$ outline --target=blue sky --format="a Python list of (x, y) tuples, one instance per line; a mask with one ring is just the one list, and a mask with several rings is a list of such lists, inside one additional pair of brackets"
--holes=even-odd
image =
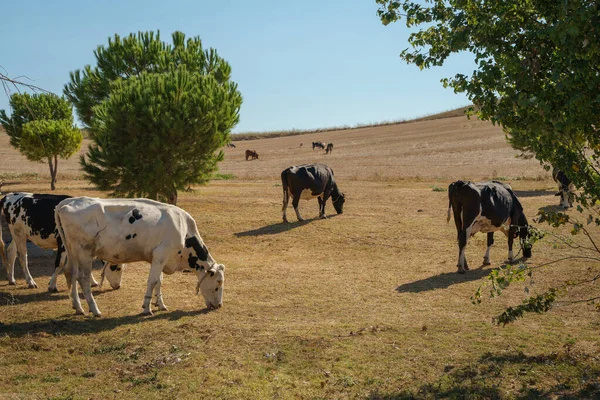
[[(3, 22), (0, 26), (0, 64), (10, 77), (25, 75), (36, 85), (60, 95), (69, 78), (69, 72), (95, 62), (93, 51), (99, 45), (106, 45), (110, 35), (160, 29), (162, 40), (169, 41), (172, 32), (179, 30), (190, 36), (200, 36), (205, 47), (214, 47), (232, 66), (233, 80), (237, 82), (244, 99), (240, 121), (233, 132), (305, 129), (373, 122), (415, 117), (455, 108), (469, 103), (465, 96), (443, 88), (439, 80), (459, 72), (469, 73), (475, 68), (471, 57), (467, 55), (454, 56), (444, 67), (423, 71), (402, 61), (398, 55), (407, 46), (408, 33), (403, 21), (384, 27), (376, 16), (377, 6), (374, 0), (308, 0), (293, 2), (271, 0), (153, 1), (80, 0), (76, 1), (15, 0), (2, 4)], [(9, 111), (8, 97), (0, 92), (0, 108)]]

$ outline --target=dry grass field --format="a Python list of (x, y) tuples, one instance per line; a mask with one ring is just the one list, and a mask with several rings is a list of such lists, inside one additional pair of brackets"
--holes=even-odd
[[(181, 272), (164, 278), (163, 291), (169, 311), (146, 317), (140, 316), (149, 265), (138, 263), (127, 266), (121, 290), (98, 289), (94, 291), (103, 318), (74, 316), (62, 276), (58, 294), (48, 294), (45, 289), (52, 271), (52, 257), (30, 257), (31, 269), (40, 289), (26, 289), (21, 271), (17, 270), (18, 286), (8, 286), (3, 268), (0, 274), (0, 399), (131, 399), (208, 398), (231, 399), (342, 399), (481, 398), (591, 398), (600, 396), (600, 316), (587, 304), (557, 306), (546, 315), (530, 315), (505, 328), (492, 325), (490, 320), (508, 305), (517, 304), (525, 297), (522, 284), (508, 289), (503, 296), (474, 306), (469, 300), (491, 269), (501, 267), (507, 254), (505, 238), (498, 233), (490, 267), (478, 267), (485, 250), (485, 234), (473, 237), (466, 251), (474, 269), (463, 276), (456, 273), (457, 244), (454, 224), (446, 224), (447, 184), (457, 179), (502, 179), (510, 183), (520, 197), (530, 220), (540, 208), (558, 205), (553, 181), (535, 160), (518, 160), (499, 129), (481, 121), (456, 118), (239, 142), (236, 149), (228, 148), (220, 173), (234, 175), (180, 195), (179, 205), (196, 219), (201, 233), (215, 260), (226, 265), (224, 308), (206, 313), (202, 298), (195, 295), (195, 276)], [(318, 162), (330, 164), (347, 199), (343, 215), (336, 215), (328, 203), (328, 220), (318, 220), (318, 201), (300, 202), (305, 222), (298, 223), (290, 206), (290, 224), (281, 223), (281, 171), (290, 164)], [(14, 152), (3, 133), (0, 137), (0, 175), (5, 181), (4, 191), (49, 192), (47, 165), (30, 163)], [(559, 280), (584, 278), (599, 267), (573, 261), (554, 265), (535, 275), (531, 291), (536, 294)], [(82, 180), (75, 157), (60, 165), (57, 193), (105, 197)], [(567, 249), (549, 237), (533, 248), (533, 265), (559, 258)], [(333, 154), (311, 149), (312, 141), (334, 142)], [(595, 286), (587, 286), (567, 295), (578, 298), (597, 292)], [(245, 162), (244, 150), (254, 148), (260, 159)]]

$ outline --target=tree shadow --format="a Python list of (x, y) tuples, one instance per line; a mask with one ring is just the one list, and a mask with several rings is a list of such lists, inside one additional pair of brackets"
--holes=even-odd
[(213, 311), (206, 308), (199, 310), (187, 311), (177, 310), (173, 311), (159, 312), (151, 316), (145, 316), (140, 314), (111, 318), (99, 318), (87, 317), (71, 314), (66, 314), (57, 318), (44, 319), (39, 321), (27, 322), (20, 322), (9, 324), (4, 324), (0, 321), (0, 335), (7, 335), (12, 338), (18, 338), (34, 334), (43, 333), (56, 336), (71, 335), (79, 335), (87, 333), (96, 333), (104, 331), (109, 331), (121, 326), (161, 320), (176, 321), (184, 317), (203, 315)]
[(556, 191), (550, 191), (543, 189), (539, 190), (513, 190), (513, 191), (519, 198), (528, 197), (538, 197), (554, 195), (556, 194)]
[[(505, 267), (507, 264), (505, 263), (495, 268), (484, 268), (484, 265), (480, 265), (478, 268), (469, 270), (464, 274), (460, 274), (455, 271), (453, 272), (446, 272), (420, 280), (400, 285), (395, 289), (399, 293), (418, 293), (431, 290), (447, 288), (455, 284), (477, 280), (478, 280), (489, 275), (489, 273), (496, 269)], [(512, 264), (517, 264), (524, 260), (522, 257), (513, 261)]]
[[(448, 399), (500, 399), (509, 397), (500, 389), (504, 386), (512, 392), (510, 397), (516, 399), (529, 399), (552, 398), (563, 399), (600, 398), (600, 386), (598, 382), (600, 375), (600, 369), (595, 366), (595, 357), (572, 354), (568, 352), (545, 354), (529, 356), (521, 352), (502, 354), (485, 353), (478, 361), (458, 367), (448, 364), (444, 369), (444, 373), (434, 382), (423, 383), (416, 391), (407, 390), (394, 393), (371, 392), (367, 398), (371, 400), (398, 400), (443, 398)], [(554, 375), (556, 383), (543, 388), (538, 388), (530, 372), (542, 370), (548, 375)], [(507, 386), (506, 377), (507, 373), (511, 375), (512, 387)], [(514, 391), (515, 384), (521, 385), (520, 389)], [(515, 369), (519, 372), (514, 374)]]

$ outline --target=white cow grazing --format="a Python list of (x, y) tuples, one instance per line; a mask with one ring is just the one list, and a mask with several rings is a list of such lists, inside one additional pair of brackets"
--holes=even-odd
[(186, 268), (196, 269), (198, 282), (196, 288), (196, 293), (201, 292), (209, 309), (221, 307), (224, 285), (224, 266), (215, 262), (199, 235), (196, 223), (188, 213), (178, 207), (147, 199), (102, 199), (83, 197), (64, 199), (56, 208), (55, 216), (58, 229), (67, 250), (67, 263), (65, 274), (70, 284), (72, 276), (78, 277), (71, 286), (71, 295), (73, 306), (77, 314), (84, 314), (77, 292), (77, 280), (80, 283), (91, 313), (95, 316), (102, 316), (91, 293), (90, 279), (92, 260), (96, 257), (116, 264), (143, 261), (151, 263), (143, 309), (144, 314), (152, 314), (150, 307), (153, 289), (159, 310), (167, 310), (162, 298), (161, 287), (163, 273), (170, 274)]
[[(57, 252), (54, 271), (48, 286), (49, 292), (58, 292), (56, 280), (64, 265), (66, 256), (64, 249), (56, 228), (54, 214), (56, 206), (63, 200), (70, 197), (64, 195), (38, 194), (19, 192), (15, 192), (5, 195), (0, 201), (0, 211), (4, 216), (13, 240), (7, 248), (8, 258), (5, 253), (4, 243), (0, 234), (0, 257), (7, 271), (9, 285), (15, 285), (14, 272), (14, 266), (18, 255), (28, 288), (37, 288), (37, 284), (31, 275), (28, 267), (27, 248), (26, 244), (28, 240), (44, 249), (56, 249)], [(106, 262), (103, 269), (102, 277), (107, 279), (113, 289), (118, 289), (121, 283), (122, 271), (122, 266), (111, 266), (107, 268)], [(99, 286), (92, 275), (92, 286)], [(0, 218), (0, 232), (2, 227), (2, 223)]]

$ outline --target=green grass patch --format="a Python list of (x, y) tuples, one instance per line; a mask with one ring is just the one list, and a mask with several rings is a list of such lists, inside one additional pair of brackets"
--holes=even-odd
[(215, 173), (212, 178), (212, 180), (228, 180), (235, 179), (235, 177), (233, 174), (227, 173)]

